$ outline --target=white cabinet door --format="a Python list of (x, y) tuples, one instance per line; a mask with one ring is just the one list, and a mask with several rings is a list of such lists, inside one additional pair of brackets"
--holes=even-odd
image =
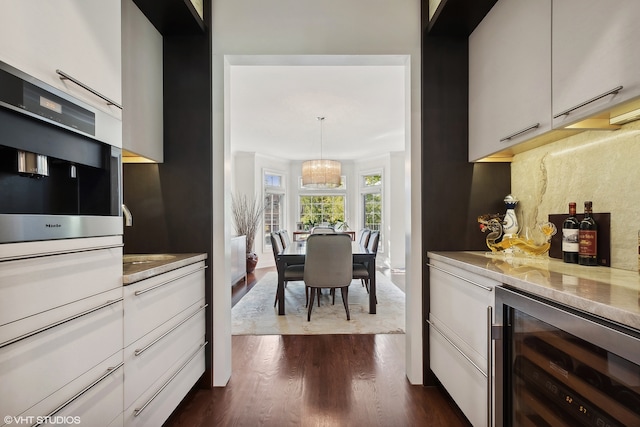
[(56, 72), (58, 68), (117, 103), (122, 104), (121, 69), (121, 47), (120, 0), (53, 0), (49, 1), (29, 0), (3, 0), (0, 4), (0, 59), (19, 69), (96, 107), (108, 112), (117, 117), (121, 117), (121, 109), (111, 106), (95, 95), (67, 80), (61, 80)]
[(469, 160), (474, 161), (551, 130), (551, 0), (510, 0), (497, 3), (469, 37)]
[(163, 162), (163, 37), (131, 0), (122, 0), (122, 32), (123, 108), (123, 147), (126, 151), (123, 160), (131, 162), (136, 161), (134, 154), (158, 162)]
[[(636, 0), (553, 0), (553, 37), (552, 54), (553, 116), (560, 115), (553, 120), (554, 127), (561, 127), (609, 109), (618, 104), (640, 96), (640, 56), (638, 52), (638, 43), (640, 39), (640, 2)], [(623, 87), (618, 94), (605, 96), (571, 112), (567, 115), (560, 114), (613, 90), (619, 86)]]

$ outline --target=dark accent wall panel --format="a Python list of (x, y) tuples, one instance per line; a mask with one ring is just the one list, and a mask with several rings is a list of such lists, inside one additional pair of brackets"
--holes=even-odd
[(426, 265), (428, 251), (485, 250), (484, 234), (480, 232), (477, 222), (478, 215), (490, 212), (499, 212), (505, 209), (503, 199), (510, 191), (510, 164), (497, 163), (475, 164), (468, 162), (468, 37), (439, 37), (424, 35), (422, 42), (422, 210), (423, 272), (423, 329), (424, 385), (436, 385), (437, 381), (429, 369), (429, 341), (426, 323), (430, 307), (429, 292), (429, 271)]

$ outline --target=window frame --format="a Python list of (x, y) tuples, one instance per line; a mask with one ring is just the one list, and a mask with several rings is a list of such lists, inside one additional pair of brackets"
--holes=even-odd
[[(287, 176), (285, 172), (272, 169), (264, 168), (262, 171), (262, 201), (264, 202), (268, 194), (269, 195), (277, 195), (281, 196), (280, 229), (285, 229), (286, 219), (286, 211), (287, 195), (286, 180)], [(262, 215), (263, 252), (271, 251), (271, 239), (266, 238), (267, 234), (266, 227), (267, 229), (267, 222), (265, 217), (266, 213), (266, 205)], [(266, 175), (279, 176), (280, 178), (281, 186), (272, 186), (266, 184)]]

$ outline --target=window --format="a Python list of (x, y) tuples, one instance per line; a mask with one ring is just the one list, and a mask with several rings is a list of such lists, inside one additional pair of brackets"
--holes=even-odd
[(373, 230), (381, 232), (380, 237), (380, 244), (383, 240), (382, 231), (383, 230), (382, 217), (383, 208), (382, 193), (382, 173), (371, 173), (362, 175), (361, 188), (363, 223), (363, 227)]
[(300, 221), (304, 227), (308, 229), (321, 224), (326, 224), (333, 225), (339, 222), (345, 222), (345, 195), (301, 195), (299, 199), (300, 203)]
[(264, 246), (270, 248), (271, 246), (270, 233), (280, 231), (284, 226), (284, 204), (285, 196), (284, 179), (283, 175), (268, 172), (264, 172), (264, 210), (263, 214), (264, 234)]

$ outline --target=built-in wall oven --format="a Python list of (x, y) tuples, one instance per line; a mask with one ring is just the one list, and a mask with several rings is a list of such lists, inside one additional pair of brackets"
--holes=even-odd
[(121, 128), (121, 122), (104, 112), (78, 100), (0, 61), (0, 243), (115, 235), (122, 234), (121, 149), (110, 144), (110, 136)]
[(496, 288), (496, 321), (502, 324), (502, 332), (496, 343), (496, 426), (591, 426), (595, 427), (640, 426), (640, 335), (637, 330), (522, 292), (505, 288)]

